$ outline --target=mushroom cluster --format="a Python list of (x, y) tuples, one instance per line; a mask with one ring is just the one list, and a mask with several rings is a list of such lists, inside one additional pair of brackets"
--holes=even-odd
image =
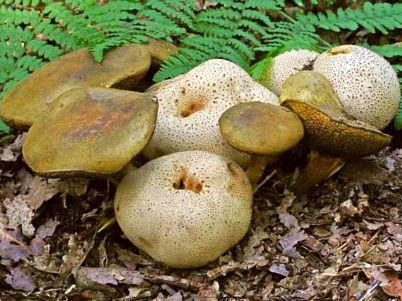
[[(118, 173), (125, 175), (117, 187), (114, 204), (116, 219), (126, 237), (136, 246), (158, 261), (174, 268), (196, 268), (215, 260), (240, 241), (247, 231), (251, 223), (253, 191), (267, 166), (275, 165), (282, 154), (303, 141), (311, 148), (307, 164), (290, 187), (296, 194), (304, 194), (339, 170), (347, 159), (365, 156), (377, 152), (390, 142), (391, 137), (380, 132), (394, 116), (400, 95), (399, 84), (391, 67), (385, 60), (370, 51), (357, 46), (346, 45), (333, 48), (322, 54), (304, 50), (286, 52), (273, 59), (265, 71), (261, 85), (235, 64), (224, 59), (210, 59), (181, 76), (152, 85), (149, 82), (150, 74), (164, 59), (177, 51), (173, 44), (151, 39), (146, 45), (130, 44), (108, 51), (102, 63), (96, 63), (86, 49), (72, 52), (42, 67), (6, 94), (0, 105), (0, 116), (13, 126), (25, 128), (30, 127), (23, 148), (24, 160), (35, 173), (50, 177), (93, 176), (112, 176)], [(149, 161), (138, 168), (129, 168), (133, 158), (141, 153)]]

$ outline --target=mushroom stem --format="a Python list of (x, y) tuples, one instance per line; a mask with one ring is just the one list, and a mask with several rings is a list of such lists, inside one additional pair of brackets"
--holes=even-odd
[(342, 158), (339, 158), (320, 153), (317, 151), (311, 151), (309, 157), (308, 162), (306, 166), (299, 175), (294, 183), (291, 185), (290, 190), (294, 192), (297, 195), (301, 195), (308, 194), (316, 184), (323, 182), (329, 178), (337, 172), (344, 166), (345, 162)]
[(253, 188), (256, 187), (262, 176), (266, 167), (266, 166), (274, 164), (278, 159), (278, 158), (279, 157), (275, 156), (253, 155), (247, 168), (246, 173), (248, 177)]

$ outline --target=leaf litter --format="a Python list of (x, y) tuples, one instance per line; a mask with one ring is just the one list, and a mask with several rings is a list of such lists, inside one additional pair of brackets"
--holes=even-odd
[(167, 268), (157, 263), (130, 243), (115, 224), (107, 224), (113, 217), (113, 195), (115, 187), (106, 180), (60, 179), (46, 179), (33, 174), (21, 159), (21, 135), (10, 144), (2, 147), (0, 154), (0, 257), (1, 300), (23, 299), (29, 294), (30, 298), (57, 300), (258, 300), (402, 300), (402, 194), (402, 151), (388, 149), (375, 156), (349, 162), (339, 174), (318, 188), (307, 198), (297, 198), (287, 191), (292, 172), (280, 167), (268, 174), (266, 183), (255, 192), (253, 221), (250, 231), (242, 241), (218, 260), (200, 269), (179, 271)]

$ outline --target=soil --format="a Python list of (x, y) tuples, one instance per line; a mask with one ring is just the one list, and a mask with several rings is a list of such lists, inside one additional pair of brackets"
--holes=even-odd
[(126, 239), (113, 218), (113, 199), (116, 181), (104, 179), (47, 179), (34, 175), (24, 163), (21, 154), (23, 135), (0, 138), (0, 300), (269, 300), (402, 300), (401, 264), (402, 260), (402, 149), (396, 147), (384, 150), (379, 155), (348, 162), (341, 171), (307, 196), (295, 197), (288, 189), (294, 173), (305, 161), (306, 149), (300, 148), (282, 159), (283, 164), (267, 170), (262, 186), (255, 193), (252, 227), (244, 239), (218, 260), (203, 268), (191, 270), (174, 270), (157, 263), (139, 250)]

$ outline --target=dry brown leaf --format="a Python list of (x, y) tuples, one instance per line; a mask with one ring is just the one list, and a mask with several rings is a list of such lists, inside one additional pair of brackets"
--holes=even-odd
[(30, 237), (34, 234), (35, 229), (31, 223), (34, 216), (34, 212), (28, 205), (23, 195), (17, 195), (12, 201), (9, 199), (4, 200), (3, 204), (6, 209), (6, 215), (8, 218), (8, 223), (7, 227), (13, 229), (18, 229), (19, 226), (21, 226), (23, 234)]
[(294, 258), (300, 258), (302, 257), (299, 252), (295, 249), (295, 246), (300, 242), (306, 239), (306, 236), (303, 230), (300, 231), (296, 229), (293, 229), (285, 236), (279, 241), (281, 245), (283, 250), (282, 253), (287, 256)]
[(2, 151), (0, 155), (0, 161), (11, 162), (17, 161), (18, 157), (22, 154), (21, 153), (22, 146), (26, 136), (25, 132), (17, 137), (13, 143), (6, 146), (2, 148)]
[(133, 285), (140, 285), (145, 282), (143, 276), (139, 272), (135, 271), (116, 265), (111, 265), (113, 266), (97, 268), (93, 267), (82, 267), (78, 270), (83, 276), (92, 281), (102, 284), (107, 284), (118, 285), (119, 283), (123, 283)]
[(16, 290), (31, 291), (36, 288), (36, 286), (30, 273), (27, 269), (24, 269), (20, 267), (10, 268), (10, 274), (6, 274), (5, 282), (11, 286)]

